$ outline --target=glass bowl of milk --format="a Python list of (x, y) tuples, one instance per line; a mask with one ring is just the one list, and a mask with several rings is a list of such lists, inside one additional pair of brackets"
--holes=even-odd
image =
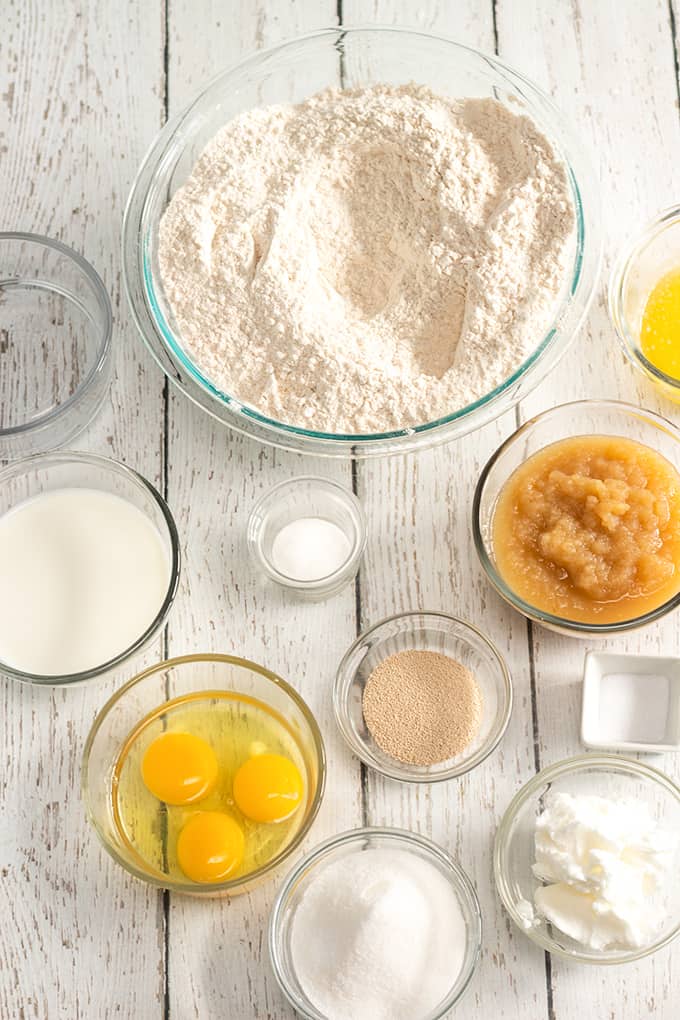
[(168, 506), (153, 486), (133, 470), (105, 457), (88, 453), (56, 452), (34, 456), (0, 470), (0, 673), (22, 681), (45, 685), (70, 684), (107, 674), (137, 653), (161, 628), (173, 602), (179, 581), (180, 551), (176, 526)]

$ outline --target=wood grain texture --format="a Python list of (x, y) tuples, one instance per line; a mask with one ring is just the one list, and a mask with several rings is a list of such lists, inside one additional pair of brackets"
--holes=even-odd
[[(157, 483), (161, 477), (163, 381), (138, 342), (121, 299), (119, 241), (124, 201), (148, 140), (159, 127), (161, 117), (162, 51), (161, 23), (157, 3), (98, 5), (4, 2), (0, 35), (0, 220), (2, 228), (41, 232), (65, 241), (91, 261), (103, 277), (111, 298), (115, 316), (116, 372), (110, 399), (78, 445), (123, 459)], [(97, 710), (127, 673), (70, 690), (42, 690), (3, 682), (0, 694), (4, 766), (0, 789), (2, 805), (0, 967), (0, 1015), (4, 1020), (109, 1017), (161, 1017), (163, 988), (160, 898), (150, 889), (128, 880), (103, 851), (86, 822), (80, 796), (80, 765), (84, 740)], [(159, 644), (137, 660), (133, 667), (159, 656)]]

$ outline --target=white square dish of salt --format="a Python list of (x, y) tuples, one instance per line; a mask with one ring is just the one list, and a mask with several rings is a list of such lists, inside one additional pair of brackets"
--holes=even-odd
[(680, 658), (603, 653), (588, 651), (585, 657), (584, 670), (581, 731), (582, 742), (588, 748), (657, 753), (680, 750)]

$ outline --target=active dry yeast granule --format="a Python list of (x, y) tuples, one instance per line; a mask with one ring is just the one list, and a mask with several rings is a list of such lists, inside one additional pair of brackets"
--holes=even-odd
[(450, 414), (488, 393), (515, 372), (545, 336), (566, 283), (574, 249), (574, 213), (565, 168), (533, 121), (493, 99), (453, 100), (414, 84), (325, 91), (298, 105), (275, 105), (246, 111), (229, 122), (206, 147), (185, 184), (174, 195), (161, 221), (158, 252), (162, 286), (186, 351), (205, 376), (224, 393), (278, 421), (324, 432), (358, 434), (410, 427)]
[(471, 743), (479, 729), (482, 716), (482, 695), (473, 673), (459, 662), (441, 653), (418, 650), (405, 650), (390, 656), (378, 665), (369, 676), (363, 694), (363, 713), (366, 724), (375, 742), (383, 751), (401, 762), (421, 766), (433, 765), (456, 757)]

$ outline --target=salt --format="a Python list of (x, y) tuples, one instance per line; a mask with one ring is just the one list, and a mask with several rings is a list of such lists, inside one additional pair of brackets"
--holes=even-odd
[(351, 552), (351, 544), (343, 529), (331, 521), (316, 517), (301, 517), (283, 526), (273, 539), (270, 556), (272, 565), (280, 574), (298, 581), (316, 581), (336, 573), (348, 560)]
[(604, 742), (629, 741), (649, 743), (659, 743), (664, 740), (669, 707), (669, 680), (665, 675), (640, 675), (621, 673), (605, 673), (600, 677), (599, 692), (599, 733)]
[(589, 748), (604, 748), (613, 750), (659, 752), (670, 750), (680, 751), (680, 658), (674, 657), (631, 655), (590, 651), (586, 654), (584, 666), (581, 734), (583, 743)]

